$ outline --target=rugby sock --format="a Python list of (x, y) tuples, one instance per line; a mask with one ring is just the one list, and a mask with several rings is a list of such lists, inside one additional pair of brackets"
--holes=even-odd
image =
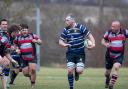
[(35, 86), (35, 82), (31, 81), (31, 88), (33, 89)]
[(108, 85), (113, 86), (114, 86), (115, 82), (116, 83), (118, 76), (117, 74), (112, 74), (110, 82), (110, 84)]
[(31, 82), (32, 85), (36, 83), (32, 81)]
[(71, 89), (73, 89), (74, 79), (74, 78), (73, 74), (68, 74), (68, 80), (70, 88)]
[(106, 74), (105, 77), (106, 77), (105, 84), (108, 85), (109, 85), (110, 79), (110, 74)]
[(14, 72), (16, 71), (12, 71), (10, 77), (10, 84), (13, 84), (14, 81), (17, 75), (18, 74)]

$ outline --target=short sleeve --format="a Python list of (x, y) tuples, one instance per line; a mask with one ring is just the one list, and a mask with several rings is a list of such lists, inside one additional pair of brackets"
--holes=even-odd
[(90, 32), (84, 25), (80, 25), (80, 29), (85, 36), (88, 36)]
[(65, 27), (62, 33), (61, 32), (60, 39), (62, 40), (66, 40), (67, 38), (67, 32)]
[(109, 33), (110, 32), (106, 31), (103, 37), (106, 41), (108, 41), (108, 37)]
[(33, 38), (35, 39), (39, 39), (39, 36), (35, 34), (33, 34)]

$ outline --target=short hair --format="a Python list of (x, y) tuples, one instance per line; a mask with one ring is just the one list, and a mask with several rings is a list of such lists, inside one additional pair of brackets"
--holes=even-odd
[(116, 24), (121, 25), (120, 21), (116, 20), (114, 21), (112, 21), (112, 25), (113, 23)]
[(75, 18), (71, 15), (67, 15), (65, 19), (68, 20), (75, 20)]
[(0, 22), (1, 25), (2, 21), (9, 21), (6, 19), (1, 19)]
[(21, 30), (24, 29), (28, 29), (28, 25), (26, 24), (20, 24)]
[(74, 21), (75, 19), (75, 18), (72, 14), (68, 14), (65, 19), (66, 20), (70, 20)]
[(11, 25), (11, 27), (9, 27), (8, 32), (10, 35), (13, 31), (14, 32), (20, 31), (20, 27), (19, 26), (14, 24), (15, 25)]

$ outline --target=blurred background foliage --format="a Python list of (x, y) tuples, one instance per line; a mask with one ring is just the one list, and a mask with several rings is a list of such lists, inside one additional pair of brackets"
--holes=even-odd
[[(128, 11), (128, 0), (40, 0), (41, 20), (41, 32), (40, 32), (43, 43), (40, 48), (41, 48), (41, 65), (43, 66), (56, 67), (65, 67), (66, 58), (65, 57), (65, 53), (66, 49), (62, 48), (58, 45), (58, 40), (61, 32), (62, 32), (64, 25), (65, 27), (64, 20), (65, 16), (70, 13), (71, 13), (76, 17), (76, 21), (83, 24), (87, 26), (87, 27), (93, 34), (96, 40), (96, 47), (92, 50), (87, 50), (86, 57), (86, 65), (89, 67), (104, 67), (104, 59), (105, 49), (101, 44), (100, 42), (105, 31), (106, 30), (110, 28), (111, 21), (115, 20), (119, 20), (122, 24), (122, 28), (127, 28), (128, 26), (128, 15), (127, 17)], [(9, 25), (15, 24), (26, 23), (29, 25), (31, 31), (36, 32), (36, 8), (35, 4), (36, 0), (0, 0), (0, 19), (4, 18), (8, 19), (9, 23)], [(127, 43), (126, 41), (126, 47), (125, 56), (124, 67), (128, 66), (128, 62)]]

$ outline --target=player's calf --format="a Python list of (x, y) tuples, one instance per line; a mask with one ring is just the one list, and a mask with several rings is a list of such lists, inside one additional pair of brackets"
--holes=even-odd
[(110, 74), (105, 74), (106, 79), (105, 82), (105, 88), (108, 88), (109, 86), (110, 78)]
[(75, 70), (75, 81), (78, 81), (79, 79), (79, 75), (76, 70), (76, 67)]
[(84, 63), (80, 62), (76, 64), (77, 68), (75, 68), (75, 80), (78, 81), (79, 79), (79, 75), (83, 73), (84, 69)]
[(74, 85), (74, 79), (73, 70), (75, 69), (71, 68), (68, 68), (68, 76), (69, 88), (72, 89), (73, 89)]
[(113, 86), (111, 85), (110, 84), (108, 88), (110, 89), (113, 89)]

